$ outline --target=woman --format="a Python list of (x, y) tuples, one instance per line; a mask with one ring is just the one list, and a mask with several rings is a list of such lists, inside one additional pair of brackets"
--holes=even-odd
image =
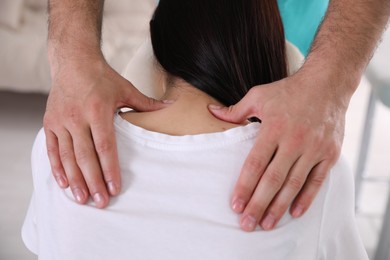
[(44, 135), (40, 132), (34, 145), (32, 163), (35, 190), (23, 230), (23, 238), (28, 248), (39, 255), (40, 259), (268, 259), (368, 259), (358, 236), (354, 219), (352, 178), (343, 162), (339, 162), (329, 176), (313, 204), (304, 216), (293, 220), (287, 213), (274, 231), (265, 232), (248, 218), (242, 218), (252, 232), (243, 232), (238, 225), (239, 217), (230, 209), (229, 198), (241, 167), (261, 127), (259, 123), (243, 122), (239, 125), (221, 121), (212, 116), (208, 110), (208, 106), (232, 105), (239, 101), (253, 86), (275, 81), (287, 76), (284, 33), (276, 1), (250, 0), (243, 1), (209, 0), (161, 0), (150, 23), (151, 36), (154, 53), (165, 74), (165, 93), (163, 99), (175, 101), (168, 107), (158, 111), (141, 113), (131, 112), (116, 115), (115, 122), (124, 192), (112, 201), (107, 210), (99, 210), (91, 206), (81, 206), (73, 203), (71, 191), (59, 189), (51, 175), (49, 161), (46, 155)]

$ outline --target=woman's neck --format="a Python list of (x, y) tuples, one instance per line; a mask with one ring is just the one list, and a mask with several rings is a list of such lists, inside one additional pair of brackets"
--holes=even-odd
[(128, 121), (147, 130), (173, 135), (191, 135), (205, 133), (219, 132), (239, 126), (239, 125), (222, 121), (214, 117), (208, 110), (208, 105), (212, 104), (217, 105), (222, 105), (218, 101), (201, 91), (185, 83), (178, 83), (173, 87), (169, 87), (163, 98), (165, 100), (173, 100), (174, 102), (166, 108), (157, 111), (149, 112), (131, 112), (122, 114), (122, 117)]

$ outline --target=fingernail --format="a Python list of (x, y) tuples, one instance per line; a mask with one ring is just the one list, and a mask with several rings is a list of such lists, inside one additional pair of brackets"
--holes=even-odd
[(276, 221), (275, 218), (274, 218), (269, 214), (268, 213), (262, 222), (261, 225), (262, 226), (264, 230), (271, 230), (274, 226)]
[(64, 188), (68, 185), (66, 185), (66, 181), (64, 177), (62, 175), (58, 175), (57, 174), (56, 179), (60, 187)]
[(163, 100), (162, 102), (165, 104), (170, 104), (174, 103), (174, 100)]
[(80, 189), (75, 189), (74, 188), (73, 193), (76, 199), (79, 203), (82, 203), (85, 197), (84, 192)]
[(235, 199), (232, 204), (232, 208), (234, 212), (239, 213), (240, 213), (244, 210), (245, 204), (245, 202), (243, 200), (239, 199)]
[(93, 195), (93, 199), (95, 203), (98, 207), (101, 207), (103, 202), (104, 202), (104, 198), (102, 194), (98, 193), (96, 193)]
[(211, 104), (210, 103), (209, 108), (213, 110), (218, 110), (222, 109), (222, 107), (217, 105)]
[(252, 216), (249, 215), (245, 216), (242, 222), (242, 227), (244, 230), (249, 232), (254, 230), (256, 226), (256, 219)]
[(300, 205), (297, 205), (294, 209), (292, 213), (292, 215), (295, 219), (296, 218), (300, 217), (303, 213), (304, 208)]
[(112, 182), (111, 181), (107, 183), (108, 188), (110, 195), (117, 195), (117, 194), (119, 190), (117, 186), (118, 185), (116, 185)]

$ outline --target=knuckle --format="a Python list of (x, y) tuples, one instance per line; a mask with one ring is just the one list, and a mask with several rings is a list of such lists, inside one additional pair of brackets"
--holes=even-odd
[(80, 188), (80, 189), (84, 189), (83, 182), (83, 177), (81, 173), (80, 172), (76, 172), (72, 171), (73, 172), (67, 172), (67, 177), (69, 182), (69, 186), (73, 189)]
[(271, 187), (279, 189), (282, 185), (284, 182), (285, 178), (283, 177), (283, 173), (279, 170), (273, 170), (266, 174), (264, 176), (265, 180)]
[(114, 168), (112, 169), (103, 169), (103, 173), (104, 181), (107, 182), (115, 181), (119, 176), (119, 170)]
[(58, 147), (54, 144), (49, 144), (49, 142), (46, 146), (47, 150), (47, 153), (49, 157), (53, 157), (58, 155)]
[(275, 142), (276, 139), (281, 137), (284, 133), (286, 128), (286, 121), (282, 120), (279, 118), (272, 118), (269, 123), (269, 129), (268, 133), (270, 140), (271, 140)]
[(327, 156), (331, 161), (335, 161), (339, 156), (341, 148), (341, 146), (340, 146), (335, 143), (331, 145), (327, 150)]
[(103, 108), (104, 104), (107, 104), (107, 102), (101, 99), (100, 96), (94, 95), (95, 96), (90, 96), (86, 104), (87, 104), (87, 106), (90, 110), (92, 115), (99, 115)]
[(296, 201), (293, 203), (303, 206), (303, 208), (307, 208), (312, 202), (314, 198), (314, 195), (310, 195), (309, 193), (302, 193), (302, 195), (298, 197)]
[(236, 198), (240, 198), (240, 200), (244, 201), (247, 205), (249, 201), (250, 200), (255, 188), (255, 186), (249, 182), (239, 182), (238, 184), (237, 182), (234, 192), (234, 197)]
[(71, 160), (73, 156), (73, 152), (69, 149), (67, 149), (63, 148), (62, 150), (61, 148), (59, 152), (60, 156), (60, 157), (62, 161), (66, 161)]
[(95, 143), (96, 152), (99, 154), (106, 154), (113, 150), (113, 144), (107, 139), (102, 139), (100, 140), (96, 140)]
[(56, 177), (63, 176), (63, 174), (61, 174), (62, 170), (63, 169), (61, 165), (57, 163), (51, 163), (51, 166), (53, 174)]
[(286, 213), (287, 207), (288, 209), (288, 204), (283, 202), (279, 201), (270, 206), (269, 210), (268, 208), (268, 213), (276, 217), (277, 218), (281, 216), (285, 211)]
[(256, 202), (250, 202), (247, 206), (245, 210), (244, 214), (248, 214), (253, 216), (257, 219), (259, 220), (262, 215), (263, 215), (266, 209), (266, 206), (259, 201), (254, 201)]
[(321, 173), (316, 173), (311, 179), (311, 184), (314, 186), (319, 188), (323, 183), (326, 178), (327, 174), (326, 172), (319, 172)]
[(71, 126), (79, 127), (82, 122), (82, 118), (80, 114), (80, 110), (75, 108), (69, 108), (65, 114), (64, 113), (66, 121), (69, 122)]
[(81, 149), (75, 151), (75, 156), (78, 164), (82, 164), (90, 160), (92, 156), (91, 157), (91, 152), (87, 150)]
[(315, 153), (320, 156), (322, 156), (317, 159), (324, 160), (328, 160), (331, 162), (335, 162), (338, 158), (340, 154), (342, 145), (342, 142), (333, 139), (331, 140), (325, 140), (319, 136), (312, 139), (311, 142), (313, 148), (316, 148)]
[(305, 127), (303, 126), (302, 126), (294, 132), (292, 136), (293, 144), (294, 148), (295, 147), (301, 144), (305, 141), (307, 135), (307, 131)]
[(311, 151), (315, 154), (321, 153), (322, 152), (321, 150), (324, 146), (323, 140), (319, 137), (316, 137), (312, 139), (311, 138), (310, 143)]
[(246, 170), (253, 175), (259, 175), (259, 172), (262, 171), (262, 164), (258, 159), (251, 157), (249, 158), (248, 159), (246, 165)]
[(51, 127), (52, 123), (52, 119), (50, 115), (49, 116), (48, 112), (46, 112), (43, 119), (43, 125), (45, 129), (49, 129)]
[(302, 187), (304, 183), (304, 180), (298, 177), (292, 176), (287, 180), (287, 184), (285, 184), (289, 186), (292, 190), (296, 191), (299, 191)]

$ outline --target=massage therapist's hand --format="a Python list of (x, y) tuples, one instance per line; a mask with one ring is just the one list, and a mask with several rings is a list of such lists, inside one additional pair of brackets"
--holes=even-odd
[(118, 108), (126, 106), (142, 111), (156, 110), (162, 108), (164, 104), (142, 95), (133, 85), (117, 73), (102, 59), (81, 61), (62, 64), (54, 73), (52, 65), (52, 88), (48, 100), (44, 121), (44, 125), (47, 142), (47, 149), (53, 174), (59, 186), (63, 188), (70, 187), (77, 202), (83, 205), (91, 195), (97, 207), (101, 208), (107, 206), (109, 199), (109, 195), (116, 195), (120, 192), (121, 184), (113, 121), (114, 114)]
[(295, 75), (277, 82), (252, 88), (240, 102), (228, 108), (210, 107), (210, 111), (217, 117), (223, 120), (238, 123), (242, 122), (251, 117), (256, 117), (262, 120), (262, 125), (254, 146), (246, 160), (234, 190), (232, 201), (232, 209), (238, 213), (242, 213), (240, 223), (243, 230), (248, 231), (254, 230), (258, 223), (266, 230), (273, 229), (292, 203), (290, 211), (293, 217), (299, 217), (308, 209), (320, 188), (329, 171), (339, 157), (344, 131), (344, 120), (348, 101), (344, 102), (328, 85), (335, 83), (329, 80), (315, 79), (300, 71)]

